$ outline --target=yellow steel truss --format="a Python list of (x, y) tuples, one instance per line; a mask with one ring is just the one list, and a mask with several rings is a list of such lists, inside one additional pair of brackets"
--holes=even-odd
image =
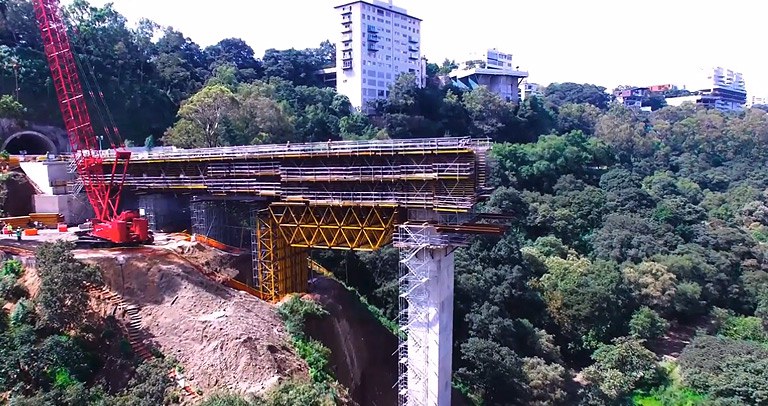
[(391, 241), (396, 219), (396, 205), (389, 206), (377, 205), (372, 206), (356, 205), (311, 205), (303, 203), (281, 203), (272, 203), (269, 208), (270, 217), (277, 226), (283, 239), (292, 247), (315, 248), (348, 249), (369, 251), (378, 249)]

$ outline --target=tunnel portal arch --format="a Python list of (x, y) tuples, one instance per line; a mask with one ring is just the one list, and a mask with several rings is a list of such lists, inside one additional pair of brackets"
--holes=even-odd
[(11, 154), (18, 155), (21, 151), (25, 151), (29, 155), (44, 155), (47, 153), (57, 154), (59, 152), (54, 142), (46, 135), (36, 131), (20, 131), (10, 136), (3, 142), (1, 150), (7, 151)]

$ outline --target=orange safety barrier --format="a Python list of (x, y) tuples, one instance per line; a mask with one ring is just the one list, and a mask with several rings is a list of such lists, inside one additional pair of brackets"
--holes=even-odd
[(229, 253), (234, 254), (241, 254), (245, 253), (245, 250), (235, 247), (227, 245), (216, 240), (203, 235), (195, 234), (195, 240), (210, 247)]
[(22, 233), (26, 236), (37, 236), (38, 234), (38, 230), (36, 229), (25, 229)]

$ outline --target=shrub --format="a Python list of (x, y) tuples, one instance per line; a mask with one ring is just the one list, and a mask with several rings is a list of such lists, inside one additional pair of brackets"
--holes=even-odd
[(256, 400), (252, 401), (234, 393), (214, 393), (199, 405), (202, 406), (256, 406), (264, 403), (262, 401)]
[(12, 276), (16, 278), (20, 277), (23, 273), (23, 265), (20, 261), (11, 259), (13, 260), (8, 260), (4, 261), (0, 267), (0, 275), (8, 276)]
[(284, 322), (299, 356), (306, 361), (310, 369), (310, 375), (315, 383), (331, 384), (335, 381), (328, 368), (329, 364), (330, 350), (318, 341), (306, 337), (304, 330), (305, 321), (308, 316), (320, 317), (329, 314), (322, 307), (313, 301), (304, 299), (297, 295), (293, 295), (290, 299), (282, 304), (278, 309), (278, 313)]
[(752, 342), (721, 337), (701, 336), (695, 339), (683, 351), (679, 359), (681, 376), (684, 383), (694, 389), (728, 401), (737, 404), (750, 404), (759, 405), (768, 403), (768, 350), (759, 344)]
[(41, 310), (41, 321), (45, 326), (61, 330), (81, 325), (82, 316), (87, 310), (89, 298), (84, 288), (84, 283), (101, 283), (101, 276), (99, 270), (94, 267), (86, 265), (74, 258), (72, 251), (74, 244), (70, 242), (60, 241), (53, 243), (45, 243), (41, 245), (36, 254), (37, 265), (41, 280), (40, 291), (37, 299)]
[(630, 334), (634, 337), (641, 339), (654, 339), (662, 337), (666, 332), (668, 328), (668, 322), (655, 311), (645, 306), (643, 306), (634, 313), (631, 318), (629, 324), (630, 330)]
[(34, 305), (32, 302), (26, 299), (20, 299), (17, 303), (13, 311), (10, 316), (11, 325), (15, 326), (19, 326), (23, 324), (34, 324), (36, 316)]
[(299, 339), (294, 342), (298, 355), (307, 362), (310, 370), (310, 375), (314, 382), (329, 382), (334, 379), (328, 372), (329, 359), (331, 354), (330, 350), (317, 340), (311, 339)]
[(537, 357), (531, 358), (524, 358), (522, 368), (527, 384), (528, 391), (526, 404), (533, 406), (544, 406), (564, 404), (568, 395), (565, 390), (566, 372), (563, 366), (554, 363), (548, 364), (542, 359)]
[(313, 316), (319, 317), (329, 314), (322, 307), (313, 301), (309, 300), (303, 299), (298, 295), (292, 295), (289, 300), (283, 303), (278, 309), (278, 313), (284, 321), (288, 333), (294, 336), (304, 337), (304, 326), (307, 316)]
[(729, 315), (722, 320), (717, 334), (734, 339), (752, 341), (763, 343), (768, 343), (768, 333), (763, 326), (763, 320), (757, 317), (753, 317)]
[(0, 275), (0, 298), (5, 299), (10, 299), (12, 295), (12, 292), (16, 284), (16, 278), (10, 276), (4, 275)]
[(327, 386), (321, 384), (305, 382), (297, 380), (289, 380), (266, 393), (266, 401), (268, 406), (293, 406), (297, 405), (308, 406), (335, 406), (336, 403), (333, 395)]
[(612, 399), (617, 400), (624, 397), (636, 389), (653, 387), (659, 382), (660, 374), (655, 355), (643, 346), (643, 341), (631, 338), (622, 337), (614, 340), (613, 344), (603, 345), (593, 353), (594, 364), (584, 370), (585, 377), (593, 384), (597, 385), (602, 392)]

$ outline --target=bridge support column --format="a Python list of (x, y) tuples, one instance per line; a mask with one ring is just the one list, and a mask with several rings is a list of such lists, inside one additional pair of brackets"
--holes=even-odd
[(406, 225), (399, 226), (394, 242), (400, 249), (400, 326), (405, 335), (400, 337), (399, 356), (399, 380), (398, 384), (399, 404), (403, 406), (442, 406), (451, 404), (452, 347), (454, 283), (454, 272), (453, 249), (448, 239), (438, 234), (431, 225)]
[(255, 225), (252, 236), (252, 286), (259, 291), (262, 299), (270, 301), (280, 300), (283, 295), (296, 292), (306, 292), (308, 288), (309, 270), (309, 248), (291, 246), (279, 231), (279, 226), (270, 215), (261, 215), (254, 209), (252, 216)]

